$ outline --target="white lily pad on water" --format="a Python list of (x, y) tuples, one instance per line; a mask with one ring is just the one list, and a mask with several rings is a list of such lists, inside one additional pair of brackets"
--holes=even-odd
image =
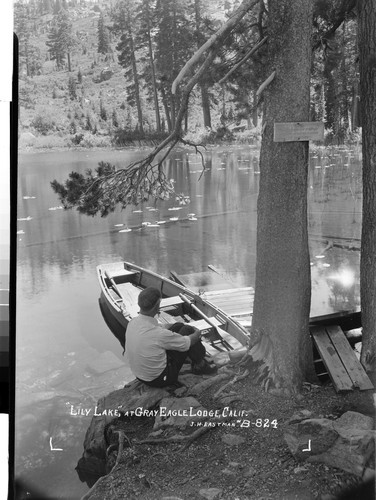
[(34, 196), (23, 196), (24, 201), (25, 200), (32, 199), (36, 199), (36, 197)]
[(115, 224), (114, 227), (120, 227), (124, 226), (124, 224)]
[(133, 210), (133, 213), (141, 213), (144, 211), (140, 210)]
[(171, 216), (170, 221), (176, 221), (180, 219), (177, 217), (172, 217)]
[(119, 230), (119, 233), (130, 232), (133, 230), (129, 228), (127, 228), (125, 229)]
[(29, 221), (33, 219), (31, 216), (27, 216), (29, 217), (22, 218), (18, 218), (17, 221)]
[(147, 226), (151, 225), (151, 222), (144, 221), (146, 222), (142, 222), (142, 226)]
[(315, 258), (320, 259), (325, 258), (325, 255), (316, 255)]

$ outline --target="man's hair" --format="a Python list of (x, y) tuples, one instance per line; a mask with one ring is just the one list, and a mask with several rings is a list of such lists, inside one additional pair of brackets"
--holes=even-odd
[(161, 294), (159, 290), (155, 288), (151, 287), (147, 287), (142, 291), (141, 292), (138, 297), (138, 304), (141, 310), (148, 311), (152, 309), (157, 303), (161, 298)]

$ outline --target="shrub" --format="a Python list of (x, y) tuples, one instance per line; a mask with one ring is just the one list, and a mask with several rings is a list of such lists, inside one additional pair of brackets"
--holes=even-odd
[(55, 121), (52, 117), (45, 114), (37, 114), (33, 120), (32, 119), (31, 125), (36, 131), (42, 135), (46, 135), (50, 132), (56, 129), (56, 125)]

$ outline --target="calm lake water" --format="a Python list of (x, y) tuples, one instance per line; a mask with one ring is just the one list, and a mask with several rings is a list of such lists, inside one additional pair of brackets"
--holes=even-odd
[[(214, 147), (205, 153), (206, 171), (202, 174), (200, 158), (190, 151), (176, 150), (165, 164), (169, 177), (175, 179), (176, 192), (183, 192), (190, 197), (189, 205), (181, 206), (175, 200), (146, 204), (112, 214), (105, 219), (83, 216), (74, 211), (63, 211), (49, 184), (54, 178), (62, 182), (72, 170), (83, 172), (88, 168), (95, 168), (101, 159), (121, 165), (144, 155), (146, 151), (84, 151), (23, 154), (19, 157), (17, 281), (16, 402), (15, 474), (31, 489), (37, 489), (48, 498), (80, 498), (89, 488), (77, 478), (75, 467), (82, 454), (84, 435), (92, 417), (72, 415), (71, 407), (93, 408), (100, 397), (120, 387), (133, 378), (122, 357), (122, 348), (103, 321), (98, 303), (99, 287), (96, 278), (96, 265), (124, 259), (166, 275), (170, 269), (183, 274), (207, 270), (208, 264), (213, 264), (239, 286), (253, 286), (255, 274), (256, 226), (256, 208), (259, 178), (258, 150), (249, 146), (238, 147)], [(342, 148), (329, 151), (312, 150), (309, 171), (309, 223), (313, 293), (311, 316), (359, 307), (359, 248), (361, 213), (361, 180), (359, 151)], [(328, 250), (321, 236), (335, 238), (336, 245)], [(164, 222), (157, 227), (146, 227), (142, 222)], [(194, 213), (197, 220), (187, 220), (187, 215)], [(133, 231), (119, 232), (127, 227)]]

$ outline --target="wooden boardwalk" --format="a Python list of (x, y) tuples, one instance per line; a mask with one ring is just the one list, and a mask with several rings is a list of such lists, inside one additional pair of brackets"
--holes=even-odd
[(356, 389), (363, 390), (372, 390), (374, 387), (351, 347), (342, 330), (338, 325), (331, 325), (329, 326), (314, 326), (310, 328), (313, 339), (319, 353), (337, 392), (348, 391)]

